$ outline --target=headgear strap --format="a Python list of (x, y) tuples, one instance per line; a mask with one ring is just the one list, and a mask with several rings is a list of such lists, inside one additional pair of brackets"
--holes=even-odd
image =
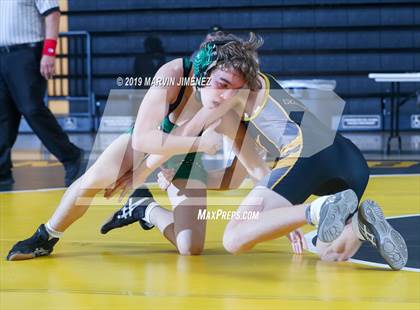
[(222, 46), (228, 43), (235, 41), (236, 40), (215, 40), (207, 43), (200, 49), (194, 58), (193, 62), (194, 66), (194, 76), (198, 79), (205, 77), (206, 73), (210, 69), (216, 64), (218, 59), (217, 46)]

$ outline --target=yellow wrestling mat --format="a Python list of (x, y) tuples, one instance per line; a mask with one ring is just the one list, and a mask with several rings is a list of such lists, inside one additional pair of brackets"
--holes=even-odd
[[(4, 259), (9, 249), (16, 241), (31, 235), (40, 224), (46, 221), (56, 206), (64, 190), (51, 191), (0, 193), (0, 291), (0, 309), (130, 309), (153, 308), (157, 309), (188, 308), (288, 309), (420, 309), (420, 273), (407, 271), (394, 272), (376, 267), (345, 262), (341, 263), (327, 263), (319, 261), (316, 255), (308, 252), (301, 256), (292, 255), (288, 241), (284, 238), (259, 245), (251, 252), (237, 256), (227, 254), (222, 247), (221, 239), (226, 220), (208, 221), (206, 247), (203, 256), (187, 257), (179, 256), (174, 249), (160, 234), (157, 229), (142, 231), (137, 224), (111, 232), (105, 236), (99, 233), (100, 224), (118, 207), (108, 205), (92, 206), (85, 216), (70, 228), (56, 247), (52, 256), (26, 261), (9, 262)], [(386, 216), (391, 216), (420, 213), (420, 176), (389, 176), (371, 179), (365, 196), (377, 200), (385, 210)], [(220, 199), (240, 201), (237, 190), (228, 193), (210, 192), (209, 205)], [(164, 198), (158, 197), (158, 201), (165, 202)], [(313, 230), (308, 225), (304, 231)]]

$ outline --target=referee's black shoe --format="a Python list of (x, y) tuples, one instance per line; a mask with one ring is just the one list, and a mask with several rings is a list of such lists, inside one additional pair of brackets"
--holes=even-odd
[(0, 174), (0, 186), (8, 186), (14, 184), (14, 182), (15, 182), (11, 172), (10, 171), (4, 174)]
[(84, 152), (81, 148), (80, 150), (80, 154), (79, 155), (74, 161), (67, 163), (64, 164), (65, 172), (65, 186), (70, 186), (76, 179), (82, 175), (84, 168), (83, 164), (84, 156)]

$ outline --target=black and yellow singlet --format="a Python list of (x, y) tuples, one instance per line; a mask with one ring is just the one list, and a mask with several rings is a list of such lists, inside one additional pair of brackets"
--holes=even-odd
[(366, 162), (358, 148), (349, 140), (331, 130), (306, 109), (304, 105), (288, 94), (272, 76), (261, 74), (266, 81), (266, 93), (262, 103), (251, 116), (244, 118), (248, 133), (256, 139), (257, 143), (267, 151), (268, 157), (273, 160), (271, 173), (259, 182), (260, 186), (268, 187), (287, 199), (293, 204), (303, 203), (312, 194), (323, 194), (332, 193), (349, 188), (353, 189), (360, 198), (364, 191), (367, 184), (369, 173)]

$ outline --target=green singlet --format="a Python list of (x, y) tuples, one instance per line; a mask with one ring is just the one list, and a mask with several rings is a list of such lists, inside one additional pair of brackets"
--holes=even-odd
[[(203, 153), (190, 153), (186, 154), (180, 154), (172, 157), (164, 164), (166, 168), (174, 169), (175, 173), (174, 180), (179, 179), (189, 179), (201, 181), (202, 183), (206, 184), (208, 175), (207, 170), (204, 168), (202, 160)], [(161, 130), (166, 133), (169, 133), (177, 126), (171, 122), (169, 118), (169, 114), (176, 109), (181, 102), (185, 91), (186, 86), (182, 86), (175, 102), (170, 105), (168, 113), (161, 123)], [(184, 78), (188, 76), (192, 66), (191, 62), (188, 57), (184, 57), (183, 62)], [(129, 129), (128, 134), (133, 134), (134, 126)]]

